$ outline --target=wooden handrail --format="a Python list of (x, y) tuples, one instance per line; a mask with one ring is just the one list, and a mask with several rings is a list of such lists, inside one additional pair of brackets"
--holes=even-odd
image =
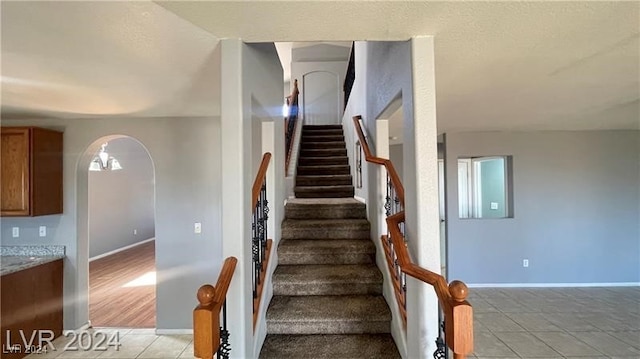
[[(403, 235), (399, 225), (405, 221), (405, 212), (403, 210), (395, 214), (388, 216), (386, 220), (388, 229), (399, 265), (402, 272), (417, 279), (433, 286), (445, 316), (445, 341), (454, 353), (454, 359), (461, 359), (473, 351), (473, 314), (471, 305), (466, 300), (468, 293), (468, 287), (462, 281), (454, 280), (448, 286), (446, 279), (441, 275), (421, 267), (412, 261)], [(391, 160), (373, 156), (360, 125), (361, 116), (354, 116), (353, 119), (357, 135), (360, 141), (367, 162), (383, 165), (386, 169), (393, 185), (396, 189), (396, 193), (404, 208), (404, 188)]]
[(254, 207), (257, 203), (262, 185), (264, 183), (269, 163), (272, 156), (270, 152), (266, 152), (263, 156), (262, 160), (252, 187), (252, 204)]
[[(285, 172), (287, 174), (290, 162), (293, 146), (293, 137), (296, 132), (296, 129), (298, 125), (299, 108), (298, 103), (299, 92), (298, 85), (298, 80), (295, 78), (292, 91), (290, 95), (286, 97), (289, 111), (285, 124), (286, 151)], [(292, 126), (290, 122), (294, 121)]]
[[(294, 81), (293, 88), (291, 93), (288, 97), (287, 95), (289, 110), (289, 117), (293, 116), (292, 110), (294, 106), (298, 106), (298, 100), (299, 94), (298, 81), (296, 78)], [(296, 111), (296, 115), (297, 117), (297, 113)]]
[(209, 284), (204, 285), (200, 287), (197, 293), (197, 298), (200, 304), (193, 310), (194, 350), (194, 356), (198, 358), (211, 358), (218, 350), (220, 346), (220, 313), (226, 299), (227, 292), (233, 276), (237, 262), (237, 258), (233, 257), (227, 257), (224, 262), (215, 287)]
[(386, 169), (392, 183), (396, 190), (397, 196), (403, 206), (405, 205), (404, 188), (399, 176), (391, 161), (390, 160), (374, 156), (369, 147), (360, 125), (361, 115), (353, 116), (353, 119), (357, 135), (362, 146), (366, 161), (374, 164), (383, 165)]

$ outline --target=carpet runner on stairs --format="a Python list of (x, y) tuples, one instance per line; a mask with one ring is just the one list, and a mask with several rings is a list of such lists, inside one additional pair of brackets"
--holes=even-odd
[(300, 151), (298, 162), (295, 192), (296, 198), (348, 198), (354, 196), (354, 191), (343, 133), (341, 125), (330, 125), (326, 126), (304, 126), (301, 134)]
[(382, 276), (375, 263), (375, 246), (370, 237), (370, 225), (366, 217), (366, 206), (352, 197), (354, 193), (341, 126), (304, 126), (302, 135), (295, 192), (297, 198), (289, 200), (285, 208), (285, 219), (282, 224), (282, 237), (278, 250), (278, 265), (272, 278), (274, 295), (267, 312), (267, 336), (260, 355), (261, 358), (400, 358), (390, 332), (391, 314), (382, 294)]

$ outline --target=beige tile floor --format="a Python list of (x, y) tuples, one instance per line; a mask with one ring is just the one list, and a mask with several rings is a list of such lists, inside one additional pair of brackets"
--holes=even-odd
[[(625, 288), (483, 289), (471, 289), (469, 299), (474, 307), (475, 354), (471, 358), (593, 358), (640, 359), (640, 287)], [(107, 351), (61, 351), (70, 338), (61, 338), (54, 342), (58, 350), (46, 354), (32, 355), (27, 358), (173, 358), (193, 358), (192, 335), (155, 336), (153, 329), (96, 329), (109, 335), (118, 330), (120, 345), (119, 351), (110, 346)]]
[(640, 287), (606, 288), (567, 288), (471, 289), (469, 299), (474, 307), (475, 358), (617, 358), (640, 359)]

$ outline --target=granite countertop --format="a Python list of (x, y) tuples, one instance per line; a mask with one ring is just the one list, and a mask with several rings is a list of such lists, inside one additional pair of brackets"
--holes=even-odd
[(0, 276), (16, 272), (61, 259), (65, 257), (65, 246), (0, 246)]

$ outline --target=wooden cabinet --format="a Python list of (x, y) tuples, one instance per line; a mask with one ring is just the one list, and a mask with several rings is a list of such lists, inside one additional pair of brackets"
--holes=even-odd
[(28, 342), (34, 333), (34, 346), (38, 341), (38, 330), (47, 330), (53, 332), (54, 337), (61, 336), (63, 327), (63, 258), (16, 272), (0, 276), (1, 302), (2, 300), (0, 329), (2, 333), (0, 340), (2, 347), (2, 358), (13, 359), (19, 359), (26, 355), (25, 350), (17, 350), (13, 353), (10, 348), (17, 344), (24, 346), (21, 332)]
[(0, 216), (34, 216), (54, 214), (59, 214), (63, 212), (63, 190), (62, 171), (63, 133), (47, 129), (32, 127), (1, 127), (1, 138), (0, 171), (1, 175), (1, 203)]

